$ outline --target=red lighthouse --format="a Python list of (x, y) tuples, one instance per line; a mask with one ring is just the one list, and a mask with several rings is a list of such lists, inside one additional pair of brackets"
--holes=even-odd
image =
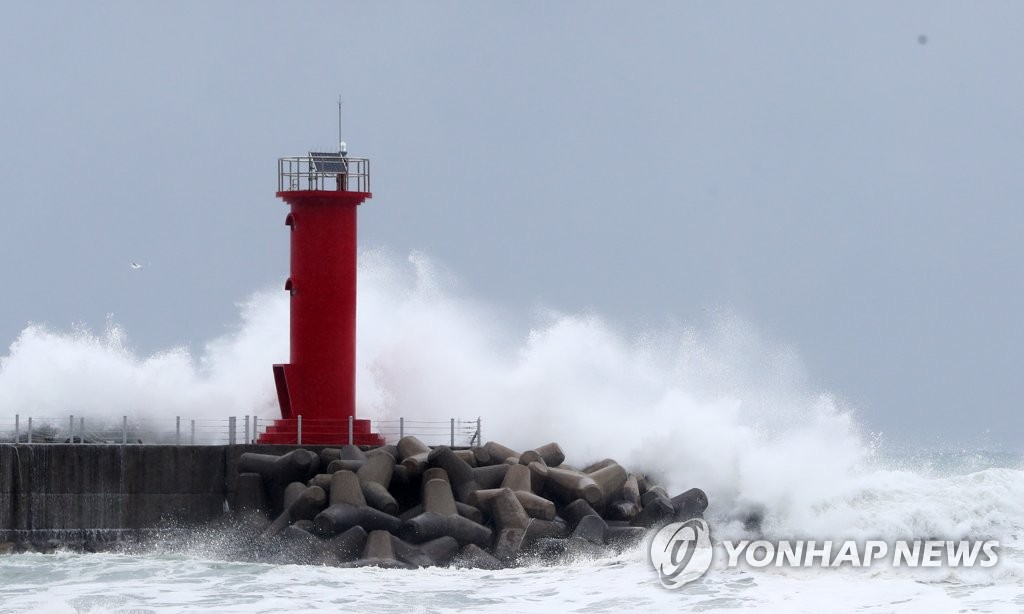
[(285, 222), (291, 233), (291, 273), (284, 287), (290, 294), (290, 363), (272, 366), (282, 418), (274, 422), (260, 438), (261, 443), (296, 444), (301, 420), (301, 442), (308, 444), (332, 444), (383, 445), (383, 437), (370, 432), (369, 420), (355, 420), (357, 208), (370, 197), (369, 159), (348, 157), (345, 144), (341, 141), (338, 152), (310, 152), (308, 156), (281, 158), (278, 162), (278, 196), (291, 207)]

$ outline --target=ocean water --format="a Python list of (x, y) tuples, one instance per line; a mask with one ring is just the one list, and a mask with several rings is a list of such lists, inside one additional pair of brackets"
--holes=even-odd
[[(193, 540), (158, 543), (131, 552), (87, 554), (65, 552), (0, 556), (0, 612), (284, 612), (375, 611), (386, 612), (484, 611), (503, 612), (572, 611), (602, 612), (680, 610), (726, 612), (751, 610), (795, 612), (853, 611), (866, 612), (1018, 612), (1024, 610), (1024, 512), (1024, 470), (1002, 466), (962, 472), (943, 466), (943, 478), (880, 468), (852, 482), (844, 495), (823, 500), (808, 513), (818, 518), (816, 531), (780, 526), (780, 519), (768, 510), (769, 529), (753, 535), (721, 515), (708, 514), (717, 546), (712, 567), (703, 577), (676, 590), (664, 589), (648, 559), (646, 544), (614, 557), (494, 571), (438, 568), (412, 570), (356, 569), (240, 562), (227, 559), (215, 536), (199, 535)], [(999, 563), (991, 568), (896, 568), (881, 562), (866, 568), (728, 568), (719, 539), (761, 536), (780, 539), (800, 534), (820, 539), (873, 536), (885, 538), (995, 538), (1000, 540)]]
[[(750, 323), (724, 312), (697, 324), (622, 331), (595, 314), (565, 314), (539, 308), (521, 328), (499, 308), (467, 296), (437, 264), (416, 253), (406, 261), (370, 251), (361, 256), (358, 413), (371, 419), (481, 417), (485, 436), (520, 450), (558, 440), (574, 465), (610, 456), (677, 493), (697, 485), (709, 494), (708, 520), (714, 539), (999, 539), (1000, 563), (989, 569), (867, 567), (831, 569), (727, 568), (720, 545), (708, 574), (678, 590), (663, 589), (643, 547), (613, 558), (495, 571), (444, 569), (399, 570), (327, 568), (236, 562), (204, 536), (183, 544), (153, 544), (149, 549), (99, 554), (57, 553), (0, 555), (0, 612), (314, 612), (347, 609), (374, 611), (623, 611), (640, 610), (743, 611), (1024, 611), (1024, 458), (1017, 451), (995, 450), (984, 441), (910, 449), (895, 437), (866, 429), (853, 406), (812, 385), (813, 365), (803, 365), (797, 350), (765, 337)], [(276, 415), (270, 364), (287, 360), (287, 299), (282, 292), (258, 292), (242, 305), (239, 323), (232, 332), (193, 351), (180, 347), (144, 357), (133, 350), (128, 335), (113, 322), (106, 331), (58, 330), (39, 325), (28, 326), (0, 360), (0, 413), (44, 416), (77, 415), (104, 417)], [(753, 509), (763, 512), (761, 527), (751, 531), (742, 521)]]
[(456, 569), (393, 570), (373, 568), (350, 569), (232, 562), (205, 550), (127, 554), (22, 554), (0, 557), (0, 612), (231, 612), (248, 613), (365, 611), (374, 612), (434, 612), (457, 611), (517, 612), (572, 611), (597, 612), (644, 611), (735, 611), (810, 612), (847, 611), (874, 612), (1018, 612), (1024, 609), (1024, 593), (1018, 545), (1001, 550), (1001, 562), (990, 570), (912, 570), (877, 567), (869, 569), (726, 569), (721, 551), (716, 552), (716, 562), (704, 577), (677, 590), (663, 589), (642, 548), (612, 558), (493, 571)]

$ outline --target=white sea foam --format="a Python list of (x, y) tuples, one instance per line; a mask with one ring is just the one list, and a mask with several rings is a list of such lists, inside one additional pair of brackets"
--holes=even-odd
[(797, 573), (759, 572), (714, 569), (699, 581), (676, 591), (663, 589), (641, 553), (559, 567), (532, 567), (495, 571), (445, 569), (389, 570), (375, 568), (349, 569), (226, 562), (176, 554), (127, 555), (66, 553), (54, 555), (25, 554), (0, 557), (0, 612), (100, 613), (217, 611), (226, 613), (333, 612), (340, 610), (374, 612), (670, 611), (674, 610), (730, 612), (745, 610), (800, 612), (859, 611), (875, 612), (1016, 611), (1024, 593), (1018, 584), (970, 584), (942, 578), (924, 581), (849, 570), (801, 570)]

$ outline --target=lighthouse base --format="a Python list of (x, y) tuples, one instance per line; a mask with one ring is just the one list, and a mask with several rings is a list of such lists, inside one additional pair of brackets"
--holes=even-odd
[(293, 445), (298, 444), (321, 445), (344, 445), (350, 443), (363, 446), (384, 446), (384, 438), (379, 434), (370, 432), (370, 420), (360, 419), (353, 420), (351, 438), (349, 431), (349, 421), (345, 419), (303, 419), (300, 438), (298, 419), (278, 419), (258, 437), (258, 444), (278, 444)]

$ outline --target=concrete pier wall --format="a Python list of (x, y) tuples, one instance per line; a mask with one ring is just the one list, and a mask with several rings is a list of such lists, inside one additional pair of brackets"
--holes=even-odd
[(54, 539), (60, 541), (113, 540), (152, 530), (201, 524), (222, 517), (226, 502), (232, 500), (238, 459), (246, 451), (266, 452), (273, 449), (279, 454), (291, 447), (250, 445), (221, 446), (21, 444), (0, 444), (0, 542)]

